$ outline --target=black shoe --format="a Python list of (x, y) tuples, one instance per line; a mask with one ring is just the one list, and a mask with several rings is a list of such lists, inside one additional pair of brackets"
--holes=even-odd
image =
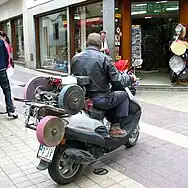
[(15, 113), (11, 112), (8, 112), (8, 116), (13, 118), (16, 119), (18, 118), (18, 115), (14, 112)]

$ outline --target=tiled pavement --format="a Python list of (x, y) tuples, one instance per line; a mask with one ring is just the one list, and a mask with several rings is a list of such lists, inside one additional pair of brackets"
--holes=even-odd
[[(92, 174), (93, 169), (87, 168), (83, 171), (83, 175), (70, 185), (62, 186), (66, 188), (89, 187), (94, 188), (103, 187), (120, 188), (124, 187), (133, 188), (147, 187), (150, 188), (188, 188), (188, 149), (183, 142), (188, 140), (187, 134), (188, 130), (187, 125), (188, 105), (187, 92), (149, 92), (139, 91), (137, 97), (143, 108), (143, 113), (141, 125), (141, 134), (137, 145), (133, 148), (128, 150), (123, 147), (116, 152), (106, 158), (103, 162), (110, 172), (104, 176), (99, 176)], [(0, 115), (0, 188), (15, 187), (36, 187), (47, 188), (58, 187), (50, 178), (47, 171), (41, 172), (36, 169), (39, 161), (36, 157), (36, 152), (38, 148), (38, 143), (35, 136), (35, 132), (29, 130), (25, 131), (22, 117), (20, 116), (19, 120), (8, 121), (5, 115)], [(162, 136), (160, 140), (158, 135), (151, 131), (146, 134), (142, 128), (146, 124), (149, 126), (154, 126), (162, 135), (165, 130), (170, 130), (175, 138), (172, 143), (168, 134)], [(18, 70), (15, 75), (15, 79), (22, 82), (27, 81), (30, 77), (39, 73), (33, 72), (32, 75), (27, 74), (27, 78), (23, 78), (20, 76), (16, 76), (23, 70)], [(22, 105), (17, 103), (19, 112), (22, 112)], [(176, 139), (179, 144), (176, 146)]]
[[(5, 115), (1, 115), (0, 118), (0, 182), (0, 188), (11, 188), (15, 187), (20, 188), (32, 188), (36, 187), (41, 188), (53, 188), (57, 187), (57, 185), (52, 181), (47, 172), (48, 171), (41, 172), (36, 169), (36, 165), (37, 165), (39, 161), (36, 156), (38, 145), (34, 131), (29, 130), (25, 130), (23, 122), (23, 118), (20, 114), (20, 118), (17, 120), (9, 120)], [(103, 167), (109, 171), (108, 175), (101, 176), (95, 175), (92, 168), (86, 167), (79, 178), (75, 182), (65, 186), (59, 186), (65, 188), (88, 188), (86, 187), (95, 188), (100, 188), (104, 187), (115, 188), (126, 188), (124, 187), (133, 188), (144, 188), (144, 186), (120, 172), (116, 170), (109, 166), (102, 164), (98, 164), (97, 167)]]

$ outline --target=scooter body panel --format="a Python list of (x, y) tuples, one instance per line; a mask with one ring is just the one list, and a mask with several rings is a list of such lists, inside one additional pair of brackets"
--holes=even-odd
[[(87, 113), (83, 112), (68, 118), (65, 120), (69, 121), (69, 125), (67, 126), (65, 135), (65, 139), (78, 141), (83, 143), (92, 144), (100, 147), (105, 148), (106, 151), (112, 151), (120, 147), (125, 144), (128, 140), (130, 136), (137, 126), (138, 126), (141, 115), (141, 108), (139, 104), (135, 101), (131, 101), (130, 106), (130, 115), (122, 120), (121, 123), (121, 128), (126, 130), (128, 134), (126, 135), (128, 136), (118, 139), (114, 139), (110, 137), (108, 133), (109, 129), (109, 127), (105, 123), (105, 119), (104, 122), (97, 120), (91, 118)], [(97, 130), (101, 128), (103, 128), (103, 132), (101, 132)]]

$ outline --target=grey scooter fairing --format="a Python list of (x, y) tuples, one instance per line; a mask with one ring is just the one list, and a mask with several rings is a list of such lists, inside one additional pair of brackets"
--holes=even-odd
[(126, 130), (128, 134), (126, 137), (119, 139), (114, 139), (109, 136), (108, 131), (109, 133), (109, 127), (106, 125), (108, 124), (105, 118), (102, 120), (93, 119), (93, 117), (83, 111), (73, 116), (66, 118), (66, 119), (69, 123), (69, 124), (66, 128), (65, 139), (78, 141), (84, 143), (93, 144), (109, 150), (109, 152), (118, 148), (126, 143), (130, 137), (132, 133), (138, 125), (141, 115), (141, 107), (136, 101), (132, 100), (130, 102), (130, 109), (129, 116), (121, 120), (121, 128)]

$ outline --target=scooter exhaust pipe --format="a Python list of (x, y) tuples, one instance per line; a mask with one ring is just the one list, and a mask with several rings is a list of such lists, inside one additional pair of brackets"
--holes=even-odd
[(92, 162), (96, 160), (93, 155), (86, 151), (79, 149), (73, 148), (69, 148), (65, 150), (66, 155), (68, 155), (68, 156), (74, 163), (79, 164), (88, 165)]

